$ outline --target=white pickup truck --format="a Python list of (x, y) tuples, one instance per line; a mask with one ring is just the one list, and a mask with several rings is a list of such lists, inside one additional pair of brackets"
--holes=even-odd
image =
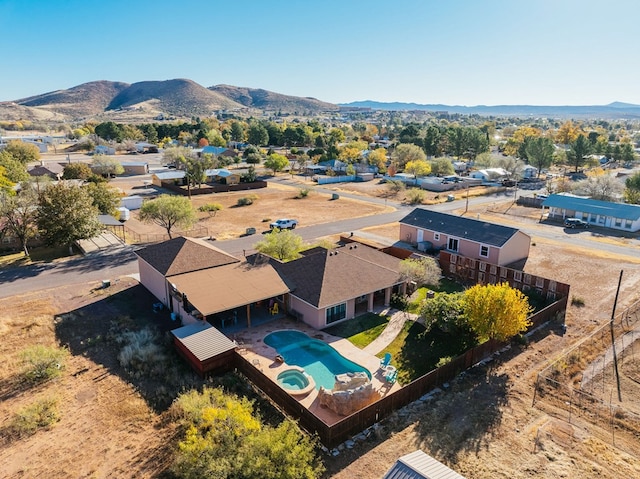
[(284, 218), (283, 219), (279, 219), (274, 222), (270, 223), (270, 227), (272, 230), (275, 229), (295, 229), (298, 223), (298, 221), (294, 219), (290, 219)]

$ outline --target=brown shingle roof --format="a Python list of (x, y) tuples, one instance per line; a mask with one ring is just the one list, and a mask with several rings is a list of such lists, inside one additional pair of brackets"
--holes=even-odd
[(199, 239), (182, 237), (178, 237), (168, 241), (146, 247), (137, 251), (136, 254), (155, 269), (166, 277), (240, 262), (240, 260)]
[(272, 263), (285, 279), (293, 295), (318, 308), (322, 308), (341, 303), (349, 299), (389, 287), (402, 281), (399, 271), (399, 259), (365, 246), (352, 244), (332, 250), (324, 250), (287, 263)]
[(201, 313), (206, 316), (277, 296), (287, 293), (289, 289), (271, 264), (267, 263), (253, 265), (246, 263), (230, 264), (174, 276), (170, 280), (180, 292), (187, 294), (188, 302), (192, 305)]

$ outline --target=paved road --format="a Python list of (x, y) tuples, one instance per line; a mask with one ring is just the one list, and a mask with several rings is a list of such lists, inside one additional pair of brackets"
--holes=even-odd
[[(124, 250), (100, 251), (65, 261), (14, 268), (0, 269), (0, 298), (33, 291), (66, 285), (113, 279), (138, 272), (136, 258), (131, 247)], [(396, 211), (364, 217), (356, 217), (339, 221), (299, 228), (295, 230), (305, 241), (311, 241), (319, 237), (350, 232), (373, 226), (381, 225), (398, 221), (414, 208), (387, 200), (340, 192), (341, 197), (356, 199), (394, 207)], [(620, 255), (637, 256), (640, 240), (630, 240), (627, 246), (597, 241), (597, 230), (566, 230), (559, 226), (548, 226), (533, 221), (529, 223), (520, 223), (516, 226), (533, 237), (533, 242), (537, 238), (544, 238), (556, 241), (570, 241), (576, 248), (597, 249)], [(263, 237), (259, 234), (232, 240), (214, 242), (216, 246), (229, 253), (239, 257), (254, 252), (253, 245)], [(497, 195), (469, 198), (469, 207), (503, 201), (511, 193), (502, 193)], [(428, 208), (444, 212), (460, 209), (463, 203), (459, 200), (431, 206)], [(505, 216), (505, 224), (514, 226), (513, 218)], [(330, 194), (336, 191), (316, 187), (317, 191)], [(279, 183), (287, 184), (288, 180), (280, 179)], [(291, 183), (299, 188), (299, 183)]]

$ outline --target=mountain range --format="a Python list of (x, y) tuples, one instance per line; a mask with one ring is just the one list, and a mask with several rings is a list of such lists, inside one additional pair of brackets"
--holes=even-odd
[(278, 112), (305, 115), (337, 111), (341, 109), (356, 110), (383, 110), (445, 112), (470, 115), (566, 118), (640, 118), (640, 105), (616, 102), (606, 105), (576, 106), (542, 106), (522, 105), (470, 106), (367, 101), (360, 101), (337, 105), (309, 97), (290, 96), (265, 90), (224, 85), (205, 87), (189, 79), (174, 79), (163, 81), (144, 81), (131, 84), (113, 81), (97, 81), (85, 83), (65, 90), (58, 90), (8, 102), (0, 102), (0, 120), (9, 121), (27, 120), (34, 121), (123, 121), (128, 122), (151, 121), (160, 115), (164, 118), (191, 118), (195, 116), (208, 116), (219, 110), (247, 112), (255, 116), (262, 112)]
[(626, 118), (633, 119), (640, 118), (640, 105), (618, 102), (614, 102), (607, 105), (573, 106), (498, 105), (492, 106), (481, 105), (475, 106), (446, 105), (442, 104), (425, 104), (394, 102), (389, 103), (367, 100), (354, 102), (338, 105), (342, 107), (395, 111), (422, 111), (455, 113), (468, 115), (495, 116), (539, 117), (552, 118)]
[(85, 83), (65, 90), (58, 90), (9, 102), (0, 102), (0, 120), (72, 120), (89, 119), (102, 120), (109, 119), (131, 121), (145, 117), (151, 119), (161, 114), (166, 117), (190, 118), (194, 116), (210, 116), (214, 111), (225, 110), (254, 110), (304, 114), (322, 111), (337, 111), (339, 106), (312, 98), (283, 95), (261, 89), (244, 88), (227, 85), (218, 85), (206, 88), (189, 79), (175, 79), (163, 81), (144, 81), (131, 84), (109, 81), (97, 81)]

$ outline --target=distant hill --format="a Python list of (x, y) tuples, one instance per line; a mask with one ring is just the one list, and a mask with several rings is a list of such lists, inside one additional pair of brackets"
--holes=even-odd
[(46, 110), (68, 116), (72, 118), (93, 116), (104, 111), (115, 96), (130, 86), (129, 84), (120, 82), (102, 81), (96, 81), (82, 84), (66, 90), (59, 90), (14, 101), (19, 105)]
[(376, 110), (390, 110), (397, 111), (418, 110), (435, 112), (440, 111), (463, 114), (475, 114), (485, 116), (508, 116), (531, 117), (569, 117), (578, 118), (582, 117), (597, 118), (640, 118), (640, 105), (617, 102), (606, 105), (576, 106), (543, 106), (523, 105), (469, 106), (434, 104), (425, 104), (394, 102), (389, 103), (367, 100), (341, 104), (340, 107), (359, 108), (364, 108)]
[(66, 90), (59, 90), (17, 100), (13, 102), (0, 102), (0, 120), (63, 121), (67, 120), (124, 121), (151, 121), (160, 113), (178, 118), (190, 118), (194, 116), (208, 116), (218, 110), (245, 110), (249, 109), (303, 114), (339, 110), (338, 106), (315, 99), (290, 96), (259, 89), (243, 88), (226, 85), (219, 85), (206, 88), (189, 79), (173, 79), (164, 81), (145, 81), (132, 84), (108, 81), (97, 81), (85, 83)]
[(114, 97), (106, 109), (113, 110), (146, 105), (159, 112), (164, 112), (183, 117), (198, 116), (207, 116), (217, 110), (238, 108), (243, 107), (231, 99), (210, 90), (188, 79), (176, 79), (163, 81), (147, 81), (134, 83)]
[(297, 112), (302, 115), (305, 111), (333, 111), (338, 110), (339, 106), (309, 97), (300, 97), (285, 95), (262, 89), (255, 89), (225, 85), (216, 85), (208, 88), (247, 107), (256, 108), (261, 110), (280, 111), (292, 113)]

